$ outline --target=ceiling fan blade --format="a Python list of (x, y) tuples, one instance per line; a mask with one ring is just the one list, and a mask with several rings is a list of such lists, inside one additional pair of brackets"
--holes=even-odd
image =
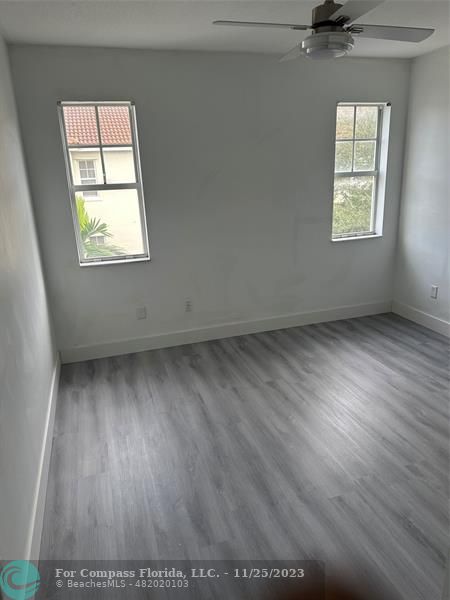
[(282, 28), (296, 30), (306, 30), (311, 28), (311, 26), (296, 24), (277, 23), (269, 22), (261, 22), (239, 21), (221, 20), (212, 21), (214, 25), (236, 26), (249, 27), (259, 27), (278, 28)]
[(386, 0), (349, 0), (329, 17), (334, 21), (338, 19), (347, 24), (351, 23), (384, 2)]
[(362, 37), (410, 42), (420, 42), (428, 38), (436, 30), (429, 28), (401, 27), (395, 26), (370, 25), (356, 24), (350, 28), (350, 32), (358, 35), (358, 37)]
[(295, 47), (291, 49), (288, 53), (282, 56), (279, 60), (279, 62), (283, 62), (291, 60), (296, 59), (303, 55), (303, 53), (300, 45), (296, 45)]

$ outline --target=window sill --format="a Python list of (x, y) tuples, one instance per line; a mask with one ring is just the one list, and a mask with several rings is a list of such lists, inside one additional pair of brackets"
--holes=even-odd
[(369, 235), (354, 236), (335, 238), (331, 238), (330, 242), (343, 242), (348, 241), (365, 240), (384, 237), (383, 236), (382, 234), (367, 234)]
[(79, 266), (84, 268), (85, 267), (109, 266), (113, 265), (122, 264), (136, 263), (141, 262), (150, 262), (150, 256), (143, 256), (145, 257), (128, 258), (113, 260), (100, 261), (84, 262), (80, 262)]

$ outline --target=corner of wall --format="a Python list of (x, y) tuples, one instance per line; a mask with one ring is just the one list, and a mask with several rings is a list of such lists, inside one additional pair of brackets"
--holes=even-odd
[[(394, 305), (396, 295), (397, 279), (397, 275), (399, 268), (399, 254), (402, 216), (405, 190), (405, 179), (407, 150), (409, 133), (410, 109), (410, 102), (408, 101), (406, 105), (406, 109), (404, 119), (403, 138), (402, 142), (403, 152), (400, 181), (400, 195), (397, 214), (397, 223), (394, 254), (394, 268), (392, 274), (391, 290), (392, 304)], [(407, 60), (408, 66), (408, 83), (407, 87), (409, 98), (411, 87), (412, 71), (415, 58), (411, 58)]]
[[(0, 421), (1, 452), (5, 459), (0, 462), (0, 551), (2, 559), (25, 558), (37, 558), (47, 478), (59, 373), (59, 359), (56, 352), (31, 198), (11, 74), (9, 52), (4, 40), (0, 37), (0, 158), (3, 168), (0, 180), (0, 259), (2, 271), (5, 275), (1, 290), (6, 300), (0, 304), (0, 320), (2, 327), (0, 338), (0, 362), (2, 366), (2, 397)], [(16, 440), (26, 440), (28, 444), (18, 444)]]
[(38, 560), (39, 556), (42, 534), (45, 504), (49, 473), (56, 407), (56, 403), (59, 386), (59, 380), (61, 363), (59, 354), (57, 354), (50, 388), (47, 414), (46, 416), (42, 447), (39, 463), (38, 473), (34, 497), (33, 508), (26, 554), (29, 560)]
[[(394, 278), (392, 288), (392, 311), (444, 335), (449, 335), (450, 317), (448, 308), (449, 298), (448, 236), (442, 223), (448, 222), (449, 206), (448, 172), (445, 167), (448, 160), (448, 140), (447, 125), (450, 132), (448, 74), (450, 66), (450, 45), (411, 59), (409, 70), (409, 94), (406, 120), (401, 188), (395, 256)], [(431, 285), (436, 285), (440, 288), (437, 299), (430, 300)]]

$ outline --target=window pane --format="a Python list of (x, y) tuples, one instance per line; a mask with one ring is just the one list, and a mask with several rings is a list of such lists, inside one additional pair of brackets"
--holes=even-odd
[(106, 176), (106, 181), (108, 184), (115, 183), (132, 183), (136, 182), (132, 142), (130, 111), (128, 106), (109, 105), (98, 107), (100, 130), (102, 144), (115, 147), (111, 148), (105, 148), (103, 152)]
[(353, 148), (353, 142), (336, 142), (335, 167), (335, 172), (347, 172), (352, 170)]
[(335, 178), (334, 187), (333, 228), (333, 235), (337, 235), (355, 233), (371, 232), (372, 228), (372, 205), (374, 193), (374, 176), (363, 176), (361, 177), (343, 177)]
[(133, 183), (136, 181), (135, 176), (135, 172), (133, 151), (133, 147), (115, 147), (113, 148), (104, 148), (103, 152), (106, 176), (106, 181), (108, 184), (115, 183)]
[(86, 149), (82, 148), (70, 148), (69, 152), (73, 181), (75, 185), (90, 185), (98, 183), (103, 183), (101, 159), (99, 148)]
[(95, 160), (79, 160), (79, 164), (80, 178), (82, 182), (91, 183), (96, 183), (96, 169)]
[(371, 171), (375, 169), (375, 163), (376, 141), (367, 141), (361, 142), (355, 141), (355, 156), (354, 171)]
[(132, 141), (130, 117), (130, 111), (128, 106), (112, 105), (98, 106), (98, 113), (102, 145), (118, 145), (116, 146), (132, 145)]
[(80, 236), (83, 248), (84, 258), (96, 258), (143, 254), (145, 250), (143, 245), (138, 195), (136, 190), (132, 189), (107, 191), (99, 189), (97, 193), (98, 198), (96, 202), (86, 203), (81, 193), (76, 195), (76, 204)]
[(344, 139), (353, 137), (354, 117), (354, 106), (338, 106), (337, 109), (336, 134), (336, 139)]
[(356, 110), (356, 125), (355, 138), (376, 138), (377, 134), (377, 128), (378, 114), (379, 110), (377, 106), (358, 106)]
[(75, 145), (95, 146), (99, 145), (99, 139), (96, 120), (95, 110), (95, 106), (63, 106), (64, 121), (67, 141), (68, 146)]

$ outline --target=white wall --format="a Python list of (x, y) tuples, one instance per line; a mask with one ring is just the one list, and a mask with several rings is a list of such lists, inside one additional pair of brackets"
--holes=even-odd
[[(407, 136), (405, 156), (401, 214), (399, 234), (394, 310), (444, 333), (449, 333), (450, 310), (449, 241), (450, 232), (449, 209), (449, 172), (450, 106), (449, 99), (450, 47), (414, 59), (412, 67)], [(433, 300), (430, 296), (431, 285), (439, 285), (438, 299)]]
[[(137, 349), (139, 344), (120, 345), (111, 342), (225, 323), (246, 321), (345, 306), (364, 305), (356, 309), (347, 309), (346, 315), (390, 307), (400, 191), (403, 144), (410, 62), (399, 60), (349, 59), (324, 63), (302, 60), (279, 64), (276, 57), (246, 54), (186, 53), (61, 47), (17, 46), (11, 48), (12, 69), (56, 328), (58, 345), (66, 359)], [(78, 267), (56, 108), (57, 100), (135, 100), (149, 228), (152, 261), (148, 263), (82, 268)], [(392, 101), (390, 160), (387, 185), (384, 238), (335, 244), (330, 241), (334, 155), (335, 107), (337, 101)], [(135, 310), (140, 306), (148, 306), (148, 320), (137, 322)], [(184, 313), (184, 299), (192, 298), (193, 313)], [(232, 332), (251, 330), (243, 326)]]
[(44, 480), (49, 445), (45, 446), (50, 411), (53, 380), (55, 375), (56, 357), (51, 335), (47, 303), (18, 127), (10, 78), (6, 48), (0, 38), (0, 560), (27, 558), (31, 553), (37, 555), (33, 542), (38, 544), (43, 495), (39, 493), (41, 472)]

